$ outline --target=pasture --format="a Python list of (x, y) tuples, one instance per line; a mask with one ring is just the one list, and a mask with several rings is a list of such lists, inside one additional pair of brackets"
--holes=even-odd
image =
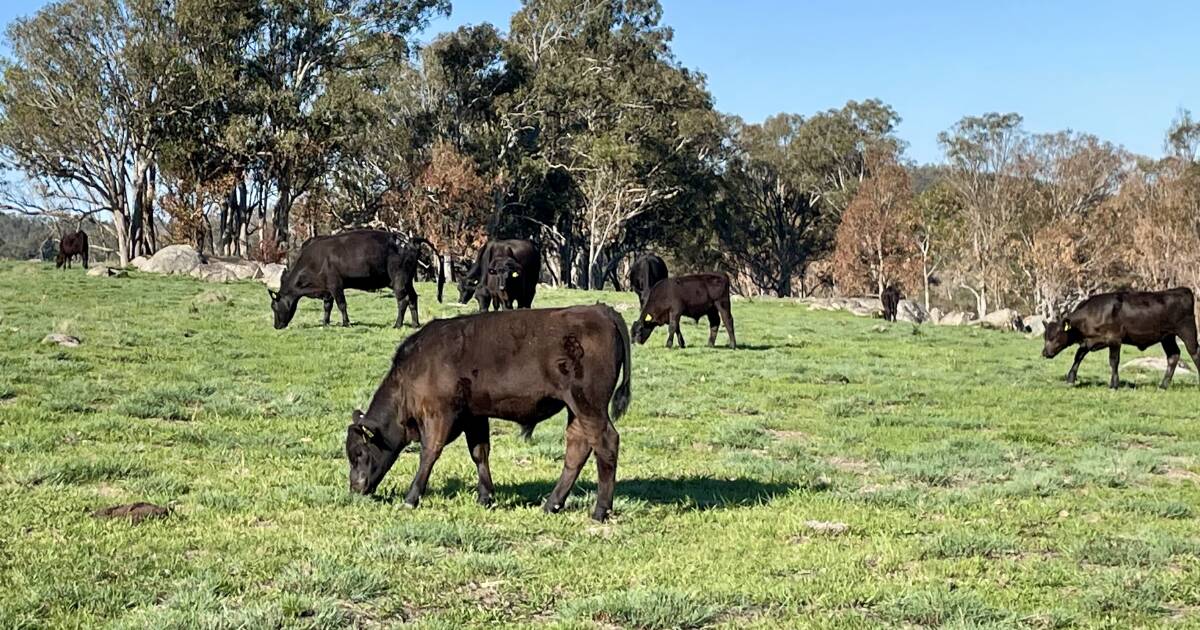
[[(475, 471), (462, 438), (446, 449), (419, 510), (401, 505), (417, 461), (411, 445), (372, 499), (349, 494), (343, 444), (351, 410), (366, 405), (408, 328), (394, 331), (395, 303), (390, 292), (347, 295), (353, 328), (319, 328), (320, 302), (304, 300), (289, 330), (273, 330), (266, 291), (257, 281), (218, 286), (176, 277), (91, 278), (43, 264), (2, 262), (0, 277), (0, 627), (385, 627), (407, 622), (430, 628), (499, 625), (574, 627), (1117, 627), (1200, 624), (1200, 393), (1194, 373), (1179, 372), (1169, 392), (1156, 389), (1161, 373), (1122, 370), (1122, 389), (1108, 391), (1106, 357), (1088, 357), (1073, 390), (1062, 383), (1071, 353), (1045, 362), (1040, 340), (989, 330), (889, 324), (772, 300), (733, 303), (741, 350), (705, 349), (706, 324), (682, 326), (689, 349), (667, 351), (664, 328), (634, 351), (634, 401), (618, 426), (622, 439), (613, 519), (602, 525), (589, 520), (596, 469), (590, 460), (563, 514), (544, 515), (539, 506), (561, 469), (563, 419), (547, 421), (526, 444), (508, 422), (493, 423), (492, 467), (498, 503), (489, 511), (474, 504)], [(605, 301), (636, 317), (635, 295), (542, 289), (536, 307)], [(170, 516), (137, 524), (92, 518), (91, 510), (135, 500), (170, 506)], [(437, 302), (428, 284), (420, 285), (422, 321), (475, 310)], [(40, 343), (55, 330), (83, 338), (77, 349)]]

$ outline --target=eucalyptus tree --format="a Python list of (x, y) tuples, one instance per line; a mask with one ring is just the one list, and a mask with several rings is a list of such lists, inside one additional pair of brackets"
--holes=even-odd
[(871, 150), (894, 155), (900, 147), (892, 132), (900, 119), (890, 107), (874, 99), (859, 103), (852, 101), (840, 109), (824, 111), (808, 118), (795, 114), (778, 114), (759, 124), (749, 124), (735, 117), (729, 120), (723, 165), (723, 195), (716, 211), (715, 227), (724, 251), (757, 288), (783, 296), (791, 296), (793, 279), (804, 267), (805, 263), (829, 252), (840, 217), (869, 171), (867, 155)]

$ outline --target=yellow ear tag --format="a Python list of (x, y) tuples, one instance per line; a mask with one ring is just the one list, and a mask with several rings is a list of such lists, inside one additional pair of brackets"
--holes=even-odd
[(646, 322), (649, 322), (653, 320), (653, 319), (652, 315), (648, 314), (644, 318)]
[(519, 276), (519, 273), (517, 272), (512, 272), (511, 277), (515, 277), (514, 278)]
[(1069, 321), (1064, 321), (1063, 330), (1065, 331), (1069, 331), (1071, 327)]

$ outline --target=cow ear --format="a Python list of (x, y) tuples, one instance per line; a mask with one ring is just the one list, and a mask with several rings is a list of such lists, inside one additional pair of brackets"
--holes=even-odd
[(274, 301), (278, 301), (279, 297), (278, 293), (269, 289), (267, 289), (269, 295), (273, 302)]

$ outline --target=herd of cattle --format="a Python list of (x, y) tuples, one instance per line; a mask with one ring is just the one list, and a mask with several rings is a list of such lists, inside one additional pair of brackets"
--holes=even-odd
[[(709, 347), (724, 324), (730, 348), (736, 348), (729, 277), (721, 271), (669, 277), (666, 263), (654, 254), (643, 255), (632, 264), (628, 280), (642, 307), (631, 329), (614, 309), (603, 305), (531, 310), (541, 272), (541, 254), (532, 241), (499, 239), (482, 246), (472, 266), (459, 279), (459, 302), (478, 301), (480, 314), (437, 320), (405, 339), (396, 350), (391, 369), (377, 389), (366, 412), (354, 410), (345, 443), (352, 492), (372, 494), (404, 448), (412, 442), (420, 442), (420, 462), (405, 503), (416, 508), (443, 447), (463, 434), (478, 472), (478, 501), (486, 505), (492, 503), (489, 421), (494, 418), (517, 422), (528, 437), (536, 424), (566, 409), (568, 417), (563, 471), (543, 507), (548, 513), (560, 511), (588, 456), (595, 455), (599, 478), (594, 518), (604, 521), (611, 509), (620, 438), (613, 424), (627, 410), (631, 399), (631, 337), (643, 345), (657, 326), (668, 326), (667, 347), (686, 346), (679, 327), (681, 318), (709, 319)], [(357, 230), (309, 239), (284, 275), (278, 292), (270, 291), (275, 328), (285, 328), (293, 318), (300, 298), (322, 299), (326, 326), (336, 303), (344, 326), (350, 326), (344, 291), (392, 289), (397, 301), (397, 328), (410, 310), (413, 327), (420, 327), (414, 285), (422, 247), (430, 247), (437, 259), (437, 297), (442, 302), (444, 281), (442, 258), (430, 242), (376, 230)], [(1200, 374), (1200, 351), (1191, 289), (1178, 288), (1165, 291), (1104, 293), (1087, 299), (1065, 316), (1045, 325), (1043, 357), (1052, 358), (1071, 345), (1079, 346), (1066, 380), (1074, 384), (1079, 364), (1089, 352), (1108, 348), (1111, 371), (1110, 387), (1117, 388), (1121, 345), (1133, 345), (1142, 350), (1160, 343), (1167, 354), (1167, 369), (1160, 386), (1168, 388), (1181, 355), (1176, 337), (1182, 340)], [(87, 267), (87, 236), (81, 232), (63, 238), (57, 261), (59, 268), (78, 255)], [(887, 318), (901, 298), (895, 287), (887, 287), (881, 296)]]

